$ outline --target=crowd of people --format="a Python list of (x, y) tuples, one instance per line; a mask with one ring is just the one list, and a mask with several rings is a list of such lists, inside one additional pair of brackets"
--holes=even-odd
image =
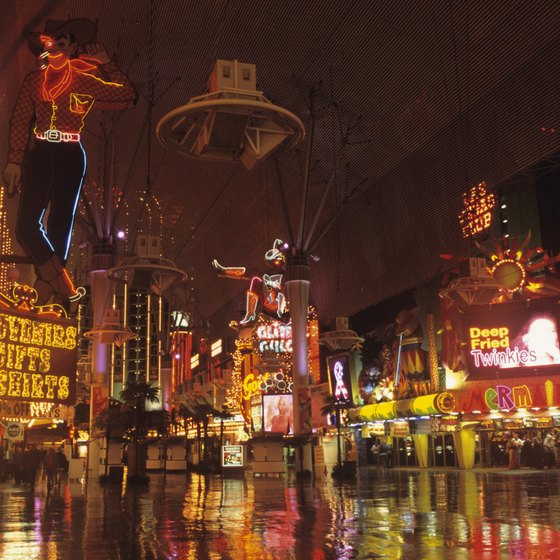
[(373, 464), (377, 467), (383, 467), (392, 468), (392, 447), (387, 444), (387, 442), (382, 442), (378, 439), (375, 439), (373, 444), (370, 449), (373, 460)]
[[(560, 431), (557, 429), (550, 431), (542, 438), (539, 434), (531, 435), (527, 433), (520, 435), (514, 432), (510, 433), (505, 436), (505, 452), (507, 459), (507, 464), (509, 469), (529, 468), (542, 469), (549, 468), (554, 468), (558, 466), (558, 458), (560, 447)], [(495, 442), (495, 448), (500, 449), (504, 448), (503, 443), (500, 447), (499, 442)]]
[(23, 446), (18, 445), (3, 453), (0, 459), (0, 469), (2, 481), (12, 480), (14, 484), (20, 485), (24, 484), (34, 488), (39, 475), (47, 481), (47, 488), (48, 492), (52, 491), (56, 485), (60, 483), (61, 477), (68, 472), (68, 461), (62, 449), (56, 450), (52, 447), (47, 450), (38, 448), (34, 445)]

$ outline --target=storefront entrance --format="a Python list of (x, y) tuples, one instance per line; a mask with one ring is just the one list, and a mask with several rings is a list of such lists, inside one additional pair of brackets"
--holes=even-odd
[(457, 467), (458, 463), (452, 434), (436, 434), (428, 436), (428, 467)]
[(406, 437), (393, 437), (393, 463), (395, 467), (405, 467), (418, 466), (418, 462), (413, 439), (410, 435)]

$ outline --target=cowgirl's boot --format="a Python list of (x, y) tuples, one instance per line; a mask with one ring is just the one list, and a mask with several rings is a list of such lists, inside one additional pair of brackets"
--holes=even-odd
[(247, 291), (246, 309), (246, 313), (244, 318), (240, 322), (240, 324), (246, 324), (255, 319), (256, 312), (256, 308), (259, 300), (258, 294), (253, 291)]

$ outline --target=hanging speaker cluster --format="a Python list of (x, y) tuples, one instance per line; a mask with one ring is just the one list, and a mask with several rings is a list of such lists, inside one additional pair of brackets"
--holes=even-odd
[(222, 161), (240, 161), (249, 171), (260, 161), (266, 159), (274, 153), (296, 147), (305, 137), (305, 127), (299, 118), (288, 110), (274, 104), (264, 97), (263, 93), (256, 90), (256, 65), (235, 61), (217, 60), (209, 80), (209, 93), (192, 99), (185, 105), (172, 110), (159, 121), (156, 130), (157, 137), (164, 146), (189, 157), (205, 160)]

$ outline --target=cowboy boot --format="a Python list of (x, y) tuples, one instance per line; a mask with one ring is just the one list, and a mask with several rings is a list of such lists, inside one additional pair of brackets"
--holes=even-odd
[(53, 289), (49, 283), (38, 276), (33, 286), (37, 294), (36, 305), (45, 305), (50, 299), (53, 294)]
[(54, 253), (47, 262), (36, 266), (38, 274), (41, 280), (49, 284), (53, 292), (56, 303), (64, 304), (69, 301), (71, 302), (76, 301), (82, 297), (86, 291), (82, 288), (76, 289), (66, 270), (62, 265)]
[(246, 324), (255, 319), (256, 309), (259, 299), (258, 294), (253, 291), (247, 291), (246, 309), (246, 313), (244, 318), (240, 322), (240, 324)]

